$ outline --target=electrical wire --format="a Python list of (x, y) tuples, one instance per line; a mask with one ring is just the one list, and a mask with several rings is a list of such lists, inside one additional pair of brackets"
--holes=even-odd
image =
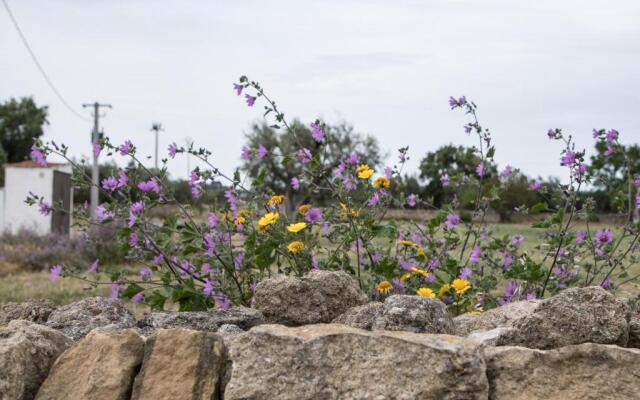
[(2, 0), (5, 8), (21, 40), (44, 79), (48, 85), (58, 98), (63, 105), (75, 116), (86, 121), (90, 121), (92, 120), (84, 116), (73, 109), (58, 90), (51, 80), (34, 53), (10, 8), (6, 0)]

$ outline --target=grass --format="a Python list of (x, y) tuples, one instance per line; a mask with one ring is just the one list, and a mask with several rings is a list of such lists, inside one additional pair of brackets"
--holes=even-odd
[[(97, 288), (93, 288), (85, 282), (76, 279), (64, 278), (54, 283), (49, 280), (47, 271), (30, 272), (18, 265), (0, 262), (0, 304), (11, 302), (20, 302), (30, 299), (50, 299), (54, 304), (62, 305), (74, 302), (87, 297), (96, 296), (108, 296), (110, 291), (109, 286), (101, 286)], [(506, 235), (523, 234), (526, 238), (523, 249), (536, 258), (540, 256), (540, 252), (535, 249), (535, 244), (540, 242), (544, 233), (543, 229), (536, 229), (525, 223), (515, 223), (511, 224), (492, 224), (491, 229), (499, 236)], [(624, 297), (633, 297), (640, 294), (640, 284), (631, 282), (619, 288), (617, 294)], [(640, 264), (635, 264), (630, 266), (628, 271), (630, 275), (640, 274)], [(134, 307), (135, 313), (140, 313), (145, 310), (141, 307)], [(596, 224), (591, 226), (592, 230), (599, 229), (605, 225), (600, 226)], [(615, 229), (616, 236), (620, 234), (620, 228)]]

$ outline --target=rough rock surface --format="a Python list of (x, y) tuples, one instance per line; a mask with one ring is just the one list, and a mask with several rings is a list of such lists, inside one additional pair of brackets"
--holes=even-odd
[(373, 325), (374, 330), (404, 331), (420, 333), (436, 333), (453, 334), (454, 330), (454, 326), (452, 318), (447, 309), (445, 304), (438, 299), (415, 296), (401, 295), (394, 295), (389, 297), (384, 301), (382, 310), (378, 313)]
[(7, 303), (1, 306), (0, 307), (0, 325), (5, 325), (14, 320), (26, 320), (41, 324), (46, 322), (51, 312), (55, 310), (55, 306), (48, 300), (31, 300), (21, 303)]
[(56, 358), (72, 343), (71, 339), (57, 331), (28, 321), (14, 320), (6, 326), (0, 327), (0, 400), (30, 400), (34, 398), (41, 384), (45, 379)]
[(493, 400), (577, 400), (594, 399), (623, 400), (640, 398), (640, 350), (620, 348), (616, 346), (586, 343), (552, 350), (538, 350), (519, 347), (489, 347), (485, 349), (485, 355), (490, 388), (489, 398)]
[(454, 318), (455, 333), (460, 336), (466, 336), (473, 332), (492, 330), (496, 328), (507, 327), (512, 326), (513, 322), (518, 319), (533, 312), (540, 302), (539, 300), (529, 301), (528, 300), (511, 303), (477, 314), (471, 314), (469, 313), (460, 315)]
[(582, 343), (616, 344), (623, 347), (628, 343), (629, 331), (628, 322), (629, 316), (629, 307), (610, 293), (599, 287), (587, 287), (567, 289), (552, 297), (541, 301), (534, 311), (516, 320), (512, 324), (514, 330), (509, 330), (497, 340), (497, 345), (510, 345), (541, 349), (547, 349)]
[(247, 330), (254, 326), (264, 323), (264, 318), (261, 312), (257, 310), (245, 307), (233, 307), (226, 310), (221, 310), (217, 309), (199, 312), (178, 312), (170, 311), (149, 313), (137, 324), (145, 334), (152, 334), (156, 329), (183, 328), (201, 331), (216, 332), (223, 325), (228, 324), (232, 324), (237, 326), (244, 330)]
[(132, 328), (119, 331), (110, 331), (96, 329), (76, 343), (59, 357), (52, 368), (49, 375), (40, 388), (36, 400), (86, 399), (99, 400), (129, 400), (135, 376), (142, 361), (144, 349), (144, 341)]
[(50, 314), (46, 325), (61, 332), (75, 340), (77, 340), (83, 337), (95, 328), (113, 324), (122, 329), (127, 328), (135, 327), (135, 319), (133, 315), (121, 300), (99, 297), (91, 297), (59, 308)]
[(225, 336), (232, 336), (244, 333), (245, 331), (236, 325), (230, 324), (222, 324), (216, 333), (224, 337)]
[(361, 329), (371, 330), (374, 322), (378, 314), (382, 309), (384, 305), (380, 302), (369, 302), (369, 303), (351, 308), (333, 320), (332, 323), (337, 323)]
[(640, 313), (636, 313), (631, 316), (629, 323), (629, 340), (627, 346), (635, 348), (640, 348)]
[(346, 311), (350, 308), (367, 303), (368, 298), (360, 289), (357, 282), (349, 275), (340, 271), (313, 271), (301, 278), (292, 277), (283, 275), (261, 281), (256, 287), (254, 296), (255, 307), (263, 313), (267, 322), (294, 326), (318, 323), (327, 323)]
[(339, 400), (362, 399), (486, 399), (488, 388), (484, 361), (479, 348), (474, 342), (458, 337), (446, 335), (429, 335), (400, 332), (367, 331), (336, 324), (321, 324), (293, 328), (277, 325), (262, 325), (226, 341), (228, 353), (227, 382), (224, 393), (224, 400), (292, 399), (299, 400), (308, 399)]
[(136, 378), (131, 399), (136, 400), (154, 400), (161, 399), (184, 400), (209, 400), (216, 398), (224, 362), (224, 346), (221, 338), (214, 333), (184, 329), (159, 329), (156, 334), (147, 340), (146, 344), (142, 369)]

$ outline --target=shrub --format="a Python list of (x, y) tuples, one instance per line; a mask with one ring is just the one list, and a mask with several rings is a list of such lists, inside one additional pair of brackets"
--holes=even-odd
[[(276, 172), (262, 168), (249, 183), (242, 180), (239, 171), (228, 176), (214, 166), (209, 150), (169, 145), (169, 157), (158, 172), (147, 170), (137, 156), (135, 146), (129, 141), (116, 146), (105, 137), (95, 148), (128, 158), (130, 166), (101, 181), (100, 188), (107, 201), (99, 206), (94, 221), (80, 208), (80, 224), (121, 223), (115, 235), (124, 252), (145, 266), (137, 279), (117, 270), (105, 279), (91, 276), (95, 270), (71, 263), (52, 267), (51, 277), (72, 276), (111, 286), (113, 297), (122, 296), (160, 310), (168, 300), (178, 303), (182, 311), (251, 303), (254, 284), (276, 272), (300, 276), (313, 269), (344, 270), (354, 275), (363, 290), (378, 299), (398, 292), (441, 298), (454, 313), (473, 312), (520, 299), (541, 297), (569, 286), (597, 284), (610, 289), (625, 279), (626, 267), (635, 260), (633, 250), (640, 233), (638, 226), (630, 222), (616, 238), (608, 228), (595, 231), (588, 223), (594, 204), (578, 201), (580, 190), (586, 183), (584, 152), (578, 151), (572, 137), (555, 128), (547, 133), (549, 139), (562, 144), (560, 163), (565, 166), (570, 181), (555, 192), (535, 181), (527, 186), (537, 203), (520, 208), (518, 212), (545, 215), (533, 225), (545, 233), (543, 241), (535, 246), (538, 255), (523, 250), (523, 235), (497, 236), (486, 223), (487, 211), (509, 188), (514, 172), (507, 168), (498, 176), (494, 161), (495, 148), (489, 130), (479, 125), (476, 104), (463, 98), (449, 98), (450, 108), (464, 111), (470, 120), (464, 130), (478, 136), (472, 170), (450, 171), (438, 178), (452, 196), (439, 207), (411, 193), (392, 189), (399, 183), (408, 152), (406, 147), (399, 149), (397, 163), (375, 172), (372, 161), (355, 152), (340, 159), (336, 167), (327, 164), (325, 148), (334, 142), (331, 133), (319, 119), (309, 125), (309, 131), (293, 130), (282, 113), (257, 82), (241, 77), (235, 88), (251, 108), (261, 101), (270, 127), (303, 144), (288, 153), (255, 142), (251, 148), (243, 148), (243, 158), (259, 164), (276, 163), (295, 166), (289, 189), (321, 192), (328, 201), (322, 208), (305, 202), (295, 210), (285, 212), (286, 196), (274, 190), (267, 175)], [(210, 208), (204, 219), (187, 204), (179, 201), (166, 181), (167, 162), (180, 153), (189, 153), (208, 167), (193, 169), (188, 184), (192, 197), (201, 198), (204, 186), (216, 181), (225, 181), (225, 204)], [(390, 207), (413, 208), (420, 206), (436, 212), (425, 221), (397, 222), (383, 218)], [(39, 143), (33, 156), (44, 164), (46, 154), (56, 154), (69, 159), (67, 146)], [(617, 135), (602, 131), (596, 136), (616, 150), (620, 148)], [(26, 200), (46, 213), (54, 207), (35, 194)], [(149, 217), (158, 206), (172, 211), (162, 221)], [(469, 218), (454, 211), (463, 206), (469, 209)], [(578, 231), (575, 224), (579, 219), (586, 222), (586, 229)]]

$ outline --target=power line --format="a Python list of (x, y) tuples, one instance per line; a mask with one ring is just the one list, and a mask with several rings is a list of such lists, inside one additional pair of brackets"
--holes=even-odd
[(8, 14), (26, 49), (48, 85), (65, 107), (73, 114), (77, 117), (87, 121), (91, 121), (90, 119), (75, 111), (69, 104), (57, 89), (40, 63), (37, 58), (16, 20), (6, 0), (2, 0), (5, 8)]

